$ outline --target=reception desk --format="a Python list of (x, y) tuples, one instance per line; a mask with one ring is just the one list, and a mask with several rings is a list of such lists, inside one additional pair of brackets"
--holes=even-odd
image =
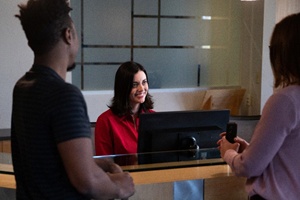
[[(121, 160), (121, 165), (124, 170), (130, 172), (136, 186), (136, 192), (129, 200), (178, 200), (178, 190), (184, 193), (193, 195), (193, 199), (202, 200), (200, 199), (211, 200), (247, 200), (247, 195), (244, 188), (246, 179), (241, 177), (235, 177), (229, 166), (220, 159), (199, 159), (187, 161), (178, 161), (162, 163), (144, 164), (136, 164), (132, 162), (137, 155), (124, 155), (120, 156), (111, 156), (117, 163)], [(10, 129), (1, 129), (0, 134), (0, 200), (7, 200), (15, 199), (15, 190), (16, 186), (12, 166), (10, 150)], [(260, 116), (248, 117), (231, 117), (230, 121), (236, 122), (239, 127), (239, 136), (249, 141), (254, 128)], [(195, 194), (191, 193), (195, 191), (201, 191)], [(102, 157), (95, 157), (101, 160)], [(190, 197), (186, 199), (192, 200)], [(191, 186), (197, 186), (192, 188)]]
[[(202, 160), (197, 160), (173, 162), (146, 164), (133, 164), (123, 165), (122, 167), (124, 171), (129, 171), (133, 179), (136, 186), (136, 193), (129, 200), (146, 200), (150, 199), (161, 200), (169, 200), (178, 199), (176, 196), (179, 190), (186, 195), (196, 191), (198, 193), (192, 197), (194, 199), (217, 200), (221, 199), (240, 200), (247, 199), (247, 195), (244, 189), (245, 179), (241, 178), (235, 177), (229, 166), (220, 159), (206, 159)], [(2, 200), (14, 198), (16, 186), (11, 163), (11, 155), (8, 153), (0, 153), (0, 196)], [(95, 157), (98, 159), (102, 159), (104, 157)], [(193, 188), (190, 189), (192, 184)]]
[[(235, 177), (229, 166), (220, 159), (199, 159), (187, 161), (179, 161), (162, 163), (144, 164), (138, 164), (132, 163), (134, 157), (138, 157), (140, 155), (124, 155), (120, 156), (110, 156), (118, 163), (121, 157), (121, 163), (123, 170), (130, 172), (136, 186), (136, 193), (129, 200), (177, 200), (177, 193), (179, 189), (192, 195), (190, 188), (184, 186), (197, 186), (196, 190), (202, 191), (194, 195), (194, 199), (201, 200), (201, 199), (210, 200), (247, 200), (247, 195), (244, 188), (246, 179), (241, 177)], [(7, 200), (15, 199), (15, 190), (16, 186), (13, 171), (10, 152), (10, 129), (2, 129), (0, 132), (0, 200)], [(238, 125), (238, 135), (249, 141), (253, 132), (253, 130), (260, 116), (248, 116), (238, 117), (231, 117), (229, 121), (235, 121)], [(95, 157), (101, 160), (102, 157)], [(124, 158), (126, 162), (124, 163)], [(191, 198), (186, 199), (191, 200)]]
[[(248, 198), (245, 189), (245, 183), (246, 179), (242, 177), (236, 177), (227, 164), (220, 158), (216, 158), (214, 159), (208, 159), (184, 161), (180, 161), (148, 164), (132, 164), (128, 163), (122, 166), (123, 171), (129, 171), (133, 179), (136, 186), (136, 192), (134, 196), (130, 198), (134, 200), (143, 199), (174, 200), (174, 199), (178, 200), (181, 198), (176, 197), (176, 190), (181, 190), (181, 193), (185, 193), (184, 198), (190, 200), (191, 198), (185, 197), (189, 194), (194, 193), (195, 187), (193, 189), (190, 184), (198, 185), (197, 190), (201, 190), (201, 194), (197, 193), (192, 199), (219, 200), (247, 200)], [(119, 162), (118, 156), (114, 156), (115, 161)], [(127, 156), (129, 161), (134, 160)], [(185, 185), (189, 185), (187, 189)]]

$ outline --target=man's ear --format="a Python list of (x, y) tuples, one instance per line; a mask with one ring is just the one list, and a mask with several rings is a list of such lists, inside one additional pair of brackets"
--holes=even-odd
[(73, 38), (73, 34), (71, 28), (67, 27), (69, 28), (65, 28), (62, 35), (63, 39), (67, 44), (71, 44), (71, 42)]

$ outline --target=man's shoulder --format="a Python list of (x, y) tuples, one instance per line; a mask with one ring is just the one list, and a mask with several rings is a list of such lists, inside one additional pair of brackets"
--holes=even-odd
[(53, 87), (53, 92), (58, 95), (69, 96), (67, 95), (75, 96), (73, 95), (79, 96), (83, 96), (80, 90), (75, 86), (69, 83), (65, 82), (59, 82), (61, 83), (57, 83), (57, 85)]
[(79, 88), (74, 85), (71, 84), (71, 83), (63, 82), (65, 83), (61, 84), (60, 90), (67, 92), (69, 92), (80, 93), (81, 95), (81, 92)]

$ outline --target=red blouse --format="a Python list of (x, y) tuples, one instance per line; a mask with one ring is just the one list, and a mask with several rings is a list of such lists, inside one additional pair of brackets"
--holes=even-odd
[[(128, 154), (137, 153), (138, 130), (139, 124), (139, 118), (136, 118), (135, 125), (131, 115), (119, 116), (116, 115), (109, 109), (103, 113), (98, 117), (95, 128), (95, 147), (96, 155), (103, 155), (124, 154)], [(149, 110), (149, 112), (154, 112), (153, 110)]]

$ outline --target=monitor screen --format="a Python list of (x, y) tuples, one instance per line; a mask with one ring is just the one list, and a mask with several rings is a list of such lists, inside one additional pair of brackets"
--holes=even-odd
[(230, 114), (229, 110), (209, 110), (205, 111), (177, 111), (163, 112), (147, 113), (141, 114), (140, 119), (138, 145), (138, 160), (139, 164), (144, 164), (166, 162), (182, 161), (215, 158), (220, 158), (220, 154), (217, 146), (217, 142), (220, 138), (220, 133), (226, 131), (226, 126), (229, 121)]

